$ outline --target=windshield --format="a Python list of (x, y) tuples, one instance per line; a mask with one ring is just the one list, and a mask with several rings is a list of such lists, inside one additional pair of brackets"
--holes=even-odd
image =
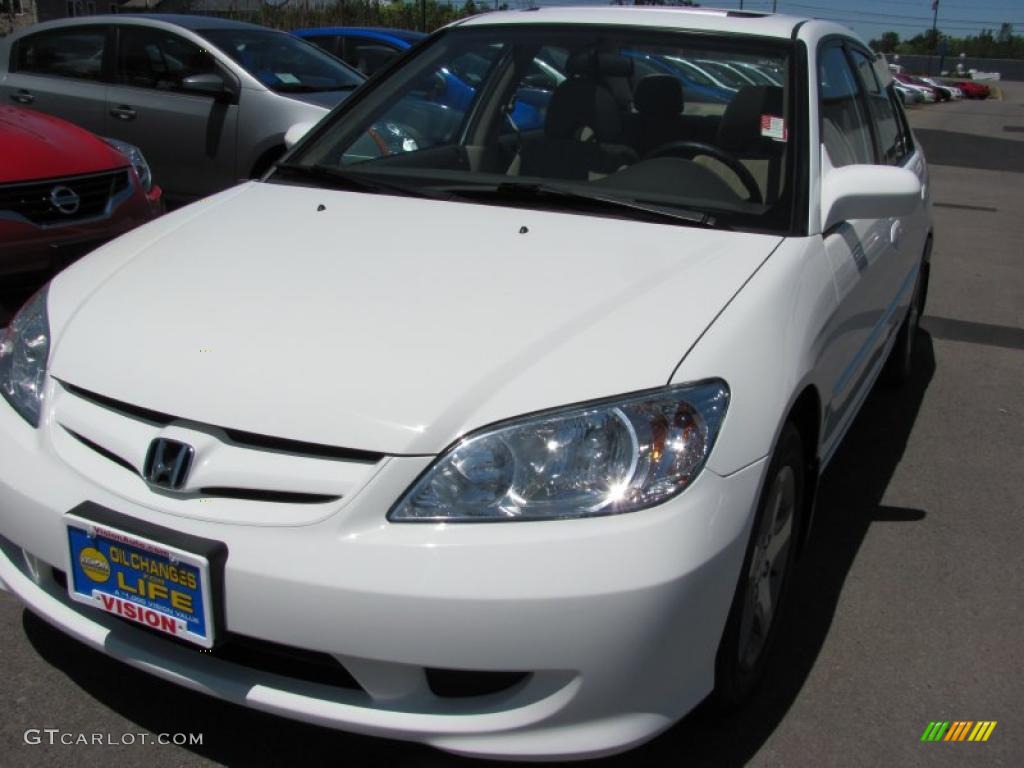
[(210, 29), (197, 32), (232, 58), (270, 89), (281, 93), (351, 90), (361, 84), (363, 77), (331, 56), (305, 41), (282, 32), (256, 29)]
[(789, 84), (790, 44), (616, 27), (517, 24), (455, 28), (440, 35), (299, 146), (276, 180), (293, 184), (304, 167), (312, 170), (305, 182), (357, 177), (360, 190), (375, 180), (391, 194), (396, 187), (432, 197), (580, 211), (592, 200), (594, 213), (631, 217), (673, 211), (680, 222), (775, 231), (790, 228), (793, 195), (792, 108), (787, 87), (745, 83), (729, 88), (692, 77), (679, 62), (702, 62), (765, 67)]

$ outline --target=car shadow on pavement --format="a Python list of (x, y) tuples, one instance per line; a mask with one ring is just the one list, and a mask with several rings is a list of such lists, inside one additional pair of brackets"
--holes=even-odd
[[(629, 768), (683, 764), (690, 766), (740, 766), (753, 758), (787, 713), (811, 671), (827, 637), (845, 579), (871, 525), (877, 522), (915, 522), (924, 519), (926, 512), (882, 506), (883, 495), (902, 456), (935, 367), (931, 336), (920, 330), (915, 343), (915, 375), (899, 390), (876, 386), (821, 481), (815, 525), (782, 614), (772, 662), (766, 678), (743, 709), (725, 716), (699, 708), (657, 739), (625, 755), (591, 761), (587, 765)], [(67, 676), (89, 696), (134, 723), (154, 733), (203, 733), (203, 745), (187, 747), (197, 755), (227, 765), (266, 766), (276, 765), (423, 766), (495, 765), (448, 755), (420, 745), (354, 735), (278, 718), (182, 689), (111, 660), (54, 629), (26, 610), (22, 619), (26, 636), (41, 658)]]

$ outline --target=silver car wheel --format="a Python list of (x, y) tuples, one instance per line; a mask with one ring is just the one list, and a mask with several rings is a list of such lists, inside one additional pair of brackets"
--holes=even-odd
[(741, 669), (750, 670), (756, 665), (762, 654), (774, 619), (783, 582), (788, 567), (790, 546), (792, 541), (794, 515), (796, 510), (796, 477), (792, 467), (787, 465), (780, 468), (773, 480), (768, 504), (757, 532), (749, 570), (740, 626), (739, 643), (739, 661)]

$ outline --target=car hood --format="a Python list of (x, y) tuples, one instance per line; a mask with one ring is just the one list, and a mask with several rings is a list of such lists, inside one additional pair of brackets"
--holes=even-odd
[(665, 385), (680, 359), (780, 241), (780, 237), (597, 217), (252, 182), (176, 212), (111, 243), (58, 277), (49, 292), (55, 340), (50, 372), (60, 380), (117, 400), (197, 422), (277, 437), (392, 454), (435, 454), (464, 432), (492, 422), (536, 410)]
[(28, 109), (0, 105), (0, 184), (99, 172), (129, 165), (125, 157), (95, 135), (63, 120)]

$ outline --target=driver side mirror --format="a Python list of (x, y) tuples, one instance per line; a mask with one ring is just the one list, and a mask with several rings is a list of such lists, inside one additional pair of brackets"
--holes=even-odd
[(922, 186), (916, 174), (907, 169), (890, 166), (859, 164), (830, 169), (823, 180), (821, 197), (822, 231), (826, 232), (845, 220), (881, 218), (909, 215), (922, 203)]
[(286, 132), (283, 139), (286, 149), (290, 149), (302, 139), (316, 124), (315, 122), (303, 122), (292, 125)]
[(186, 77), (181, 80), (181, 88), (186, 91), (211, 96), (220, 99), (229, 98), (232, 94), (223, 77), (216, 73), (203, 73)]

